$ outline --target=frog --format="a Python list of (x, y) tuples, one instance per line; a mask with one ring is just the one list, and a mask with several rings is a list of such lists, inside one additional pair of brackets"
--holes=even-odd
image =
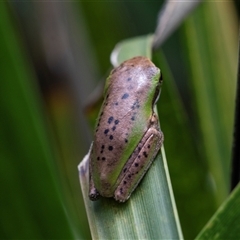
[(113, 198), (119, 202), (125, 202), (129, 198), (144, 176), (155, 158), (163, 143), (164, 136), (160, 128), (158, 118), (154, 110), (159, 97), (163, 80), (160, 69), (156, 67), (152, 61), (146, 57), (142, 56), (138, 56), (127, 60), (112, 70), (106, 81), (104, 92), (104, 98), (96, 124), (93, 141), (91, 146), (89, 160), (89, 198), (93, 201), (97, 200), (101, 197)]

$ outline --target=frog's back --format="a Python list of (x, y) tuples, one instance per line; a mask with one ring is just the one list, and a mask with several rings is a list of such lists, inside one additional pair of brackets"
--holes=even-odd
[(158, 79), (153, 80), (154, 76), (159, 76), (159, 70), (149, 59), (142, 57), (136, 57), (125, 62), (111, 72), (111, 74), (108, 80), (108, 87), (106, 90), (105, 97), (99, 117), (97, 126), (96, 128), (91, 159), (93, 178), (95, 184), (100, 193), (103, 188), (105, 195), (111, 197), (113, 193), (117, 179), (127, 160), (148, 128), (148, 121), (152, 113), (152, 103), (156, 88), (156, 83), (152, 81), (158, 81)]

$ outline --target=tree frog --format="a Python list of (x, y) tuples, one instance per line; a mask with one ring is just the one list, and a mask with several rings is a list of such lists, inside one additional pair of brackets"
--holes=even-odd
[(89, 167), (89, 198), (96, 201), (100, 196), (105, 197), (112, 197), (119, 202), (123, 202), (127, 200), (147, 171), (163, 143), (163, 134), (159, 128), (158, 119), (153, 109), (159, 96), (162, 79), (160, 71), (148, 58), (139, 56), (126, 61), (112, 71), (106, 82), (104, 92), (104, 100), (98, 118), (94, 138), (90, 152)]

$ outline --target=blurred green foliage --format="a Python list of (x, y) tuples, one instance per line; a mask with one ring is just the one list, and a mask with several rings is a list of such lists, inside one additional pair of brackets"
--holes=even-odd
[[(90, 238), (87, 221), (79, 187), (77, 165), (87, 152), (90, 139), (82, 109), (93, 87), (101, 77), (106, 75), (110, 67), (109, 56), (115, 45), (120, 41), (132, 37), (152, 33), (155, 29), (157, 15), (163, 1), (112, 1), (81, 1), (79, 2), (36, 2), (0, 3), (0, 52), (1, 56), (0, 73), (2, 86), (0, 90), (0, 102), (1, 116), (0, 120), (1, 198), (1, 238)], [(229, 166), (232, 134), (237, 54), (237, 21), (233, 2), (204, 2), (191, 16), (163, 45), (160, 53), (155, 53), (154, 60), (163, 72), (164, 83), (158, 108), (162, 127), (165, 134), (165, 147), (173, 188), (183, 232), (185, 238), (190, 239), (196, 236), (218, 207), (227, 196), (230, 170)]]
[(0, 49), (2, 61), (0, 65), (1, 77), (0, 100), (1, 116), (0, 121), (1, 125), (0, 130), (0, 159), (1, 195), (0, 199), (1, 205), (1, 239), (22, 239), (27, 238), (31, 239), (58, 238), (72, 238), (73, 234), (62, 203), (58, 186), (54, 161), (53, 146), (50, 140), (51, 138), (43, 108), (43, 103), (40, 96), (32, 66), (22, 47), (22, 43), (12, 24), (6, 4), (1, 1), (0, 12), (1, 17), (0, 28)]

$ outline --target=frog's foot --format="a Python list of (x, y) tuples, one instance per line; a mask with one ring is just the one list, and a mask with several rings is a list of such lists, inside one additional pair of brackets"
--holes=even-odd
[(134, 160), (131, 165), (126, 170), (123, 177), (116, 190), (115, 191), (114, 196), (115, 200), (119, 201), (120, 202), (124, 202), (129, 198), (131, 194), (134, 190), (149, 168), (152, 162), (156, 156), (163, 142), (163, 133), (159, 130), (150, 128), (147, 132), (144, 137), (144, 142), (143, 146), (141, 141), (136, 149), (141, 148), (137, 155), (134, 156)]
[(89, 196), (90, 200), (95, 201), (99, 199), (101, 195), (100, 194), (98, 190), (96, 188), (93, 181), (92, 174), (91, 164), (89, 164)]
[(89, 192), (89, 196), (90, 200), (95, 201), (99, 199), (100, 198), (100, 194), (96, 188), (91, 188)]

